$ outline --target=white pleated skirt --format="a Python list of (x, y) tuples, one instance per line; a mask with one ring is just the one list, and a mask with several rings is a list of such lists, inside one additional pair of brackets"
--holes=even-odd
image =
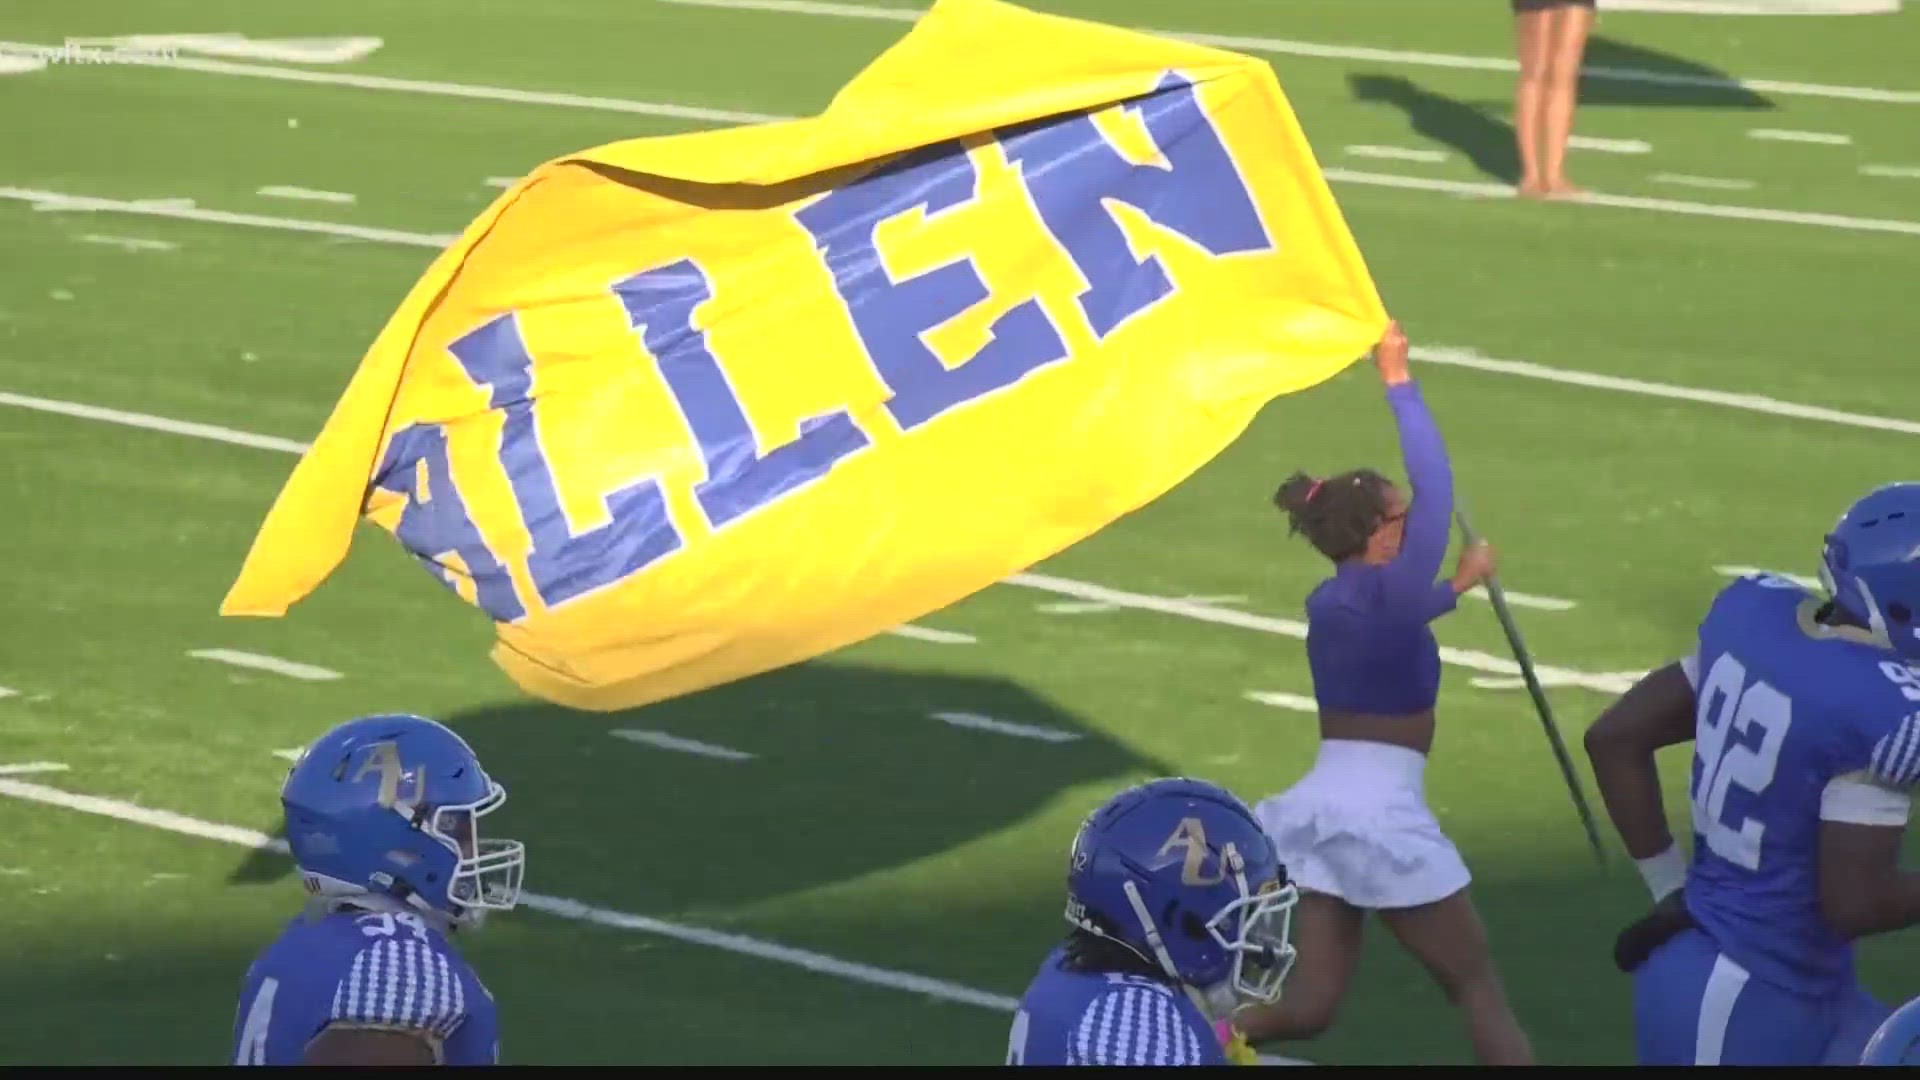
[(1446, 898), (1469, 884), (1471, 877), (1455, 845), (1444, 834), (1424, 798), (1425, 755), (1407, 748), (1359, 740), (1323, 740), (1313, 768), (1288, 790), (1260, 801), (1254, 811), (1274, 844), (1290, 878), (1301, 890), (1336, 896), (1362, 909), (1388, 909), (1418, 906)]

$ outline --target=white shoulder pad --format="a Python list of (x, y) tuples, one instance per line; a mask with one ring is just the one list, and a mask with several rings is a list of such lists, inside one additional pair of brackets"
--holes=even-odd
[(1829, 781), (1822, 793), (1820, 818), (1825, 821), (1873, 826), (1896, 827), (1906, 824), (1910, 816), (1911, 798), (1907, 793), (1879, 782), (1866, 771), (1839, 776)]
[(1121, 985), (1104, 992), (1090, 1002), (1074, 1032), (1069, 1036), (1068, 1065), (1148, 1066), (1159, 1065), (1185, 1066), (1207, 1064), (1201, 1040), (1218, 1045), (1212, 1030), (1197, 1032), (1169, 993), (1154, 988)]
[(1876, 743), (1869, 762), (1869, 770), (1875, 779), (1888, 786), (1903, 789), (1912, 787), (1920, 782), (1920, 712), (1906, 717)]
[(414, 1030), (443, 1038), (451, 1035), (466, 1018), (465, 990), (460, 969), (443, 954), (419, 939), (387, 939), (368, 942), (353, 958), (350, 969), (335, 988), (329, 1020), (343, 1024)]

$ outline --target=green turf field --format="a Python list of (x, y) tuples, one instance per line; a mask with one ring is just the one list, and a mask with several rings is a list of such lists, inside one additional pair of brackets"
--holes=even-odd
[[(0, 475), (7, 626), (0, 641), (0, 954), (0, 1064), (222, 1061), (244, 965), (302, 899), (283, 856), (253, 848), (276, 830), (283, 751), (358, 712), (417, 710), (458, 726), (513, 793), (502, 826), (528, 842), (530, 901), (467, 946), (504, 1011), (504, 1058), (515, 1063), (998, 1063), (1011, 1004), (1060, 930), (1065, 848), (1080, 817), (1119, 785), (1189, 771), (1258, 798), (1289, 785), (1311, 763), (1313, 717), (1247, 695), (1311, 693), (1296, 620), (1322, 564), (1282, 528), (1266, 499), (1288, 470), (1399, 463), (1371, 367), (1273, 404), (1231, 450), (1162, 500), (1051, 561), (918, 624), (972, 643), (884, 636), (817, 662), (622, 716), (575, 714), (525, 701), (485, 658), (491, 630), (371, 528), (333, 580), (283, 620), (223, 620), (214, 613), (274, 495), (381, 325), (440, 244), (498, 194), (486, 181), (604, 141), (812, 111), (909, 25), (840, 4), (700, 6), (651, 0), (460, 0), (209, 3), (176, 0), (13, 0), (0, 10), (0, 41), (56, 46), (69, 36), (184, 32), (382, 39), (377, 52), (342, 64), (225, 59), (320, 82), (176, 67), (64, 64), (0, 77)], [(1496, 194), (1511, 178), (1507, 6), (1493, 0), (1056, 0), (1039, 6), (1129, 25), (1226, 35), (1273, 61), (1388, 301), (1407, 329), (1476, 525), (1499, 545), (1508, 589), (1565, 604), (1517, 609), (1570, 745), (1618, 687), (1681, 652), (1727, 566), (1811, 573), (1822, 529), (1866, 487), (1914, 472), (1920, 224), (1920, 11), (1858, 19), (1603, 15), (1578, 132), (1613, 145), (1573, 152), (1573, 177), (1609, 197), (1594, 205), (1533, 205)], [(1646, 896), (1615, 844), (1611, 873), (1597, 872), (1525, 692), (1500, 680), (1507, 647), (1488, 604), (1476, 597), (1437, 628), (1452, 648), (1428, 784), (1432, 804), (1464, 852), (1516, 1007), (1544, 1063), (1630, 1062), (1629, 984), (1608, 962), (1612, 934)], [(1467, 1062), (1469, 1047), (1438, 990), (1379, 933), (1334, 1031), (1286, 1052), (1324, 1064)], [(1920, 945), (1893, 935), (1862, 947), (1869, 985), (1895, 1000), (1920, 993)], [(313, 680), (188, 655), (214, 648), (294, 660), (340, 676)], [(647, 729), (753, 756), (706, 757), (611, 736)], [(944, 723), (955, 712), (1078, 736), (1053, 742)], [(354, 194), (351, 204), (262, 196), (268, 184)], [(1687, 753), (1671, 751), (1669, 804), (1678, 819)], [(456, 95), (448, 84), (603, 100)]]

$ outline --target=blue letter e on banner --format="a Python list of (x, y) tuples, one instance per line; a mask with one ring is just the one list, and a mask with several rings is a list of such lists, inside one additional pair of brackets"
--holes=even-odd
[(977, 169), (958, 141), (922, 148), (797, 210), (796, 219), (813, 237), (832, 274), (835, 287), (872, 363), (893, 395), (885, 405), (902, 430), (911, 430), (947, 411), (1006, 388), (1040, 368), (1066, 358), (1067, 346), (1035, 298), (1028, 298), (993, 322), (989, 344), (951, 369), (923, 342), (922, 335), (989, 299), (989, 290), (971, 260), (962, 258), (915, 277), (895, 281), (885, 268), (875, 237), (880, 223), (918, 209), (931, 216), (971, 202), (976, 196)]
[(1181, 235), (1215, 256), (1270, 249), (1272, 245), (1247, 186), (1190, 82), (1169, 72), (1151, 94), (1125, 104), (1125, 110), (1140, 117), (1168, 167), (1133, 164), (1116, 151), (1087, 114), (1047, 118), (1000, 133), (1007, 159), (1020, 167), (1023, 180), (1044, 223), (1089, 284), (1079, 302), (1097, 338), (1103, 339), (1127, 320), (1172, 293), (1172, 284), (1157, 258), (1135, 259), (1117, 221), (1103, 204), (1108, 199), (1133, 206), (1157, 224)]

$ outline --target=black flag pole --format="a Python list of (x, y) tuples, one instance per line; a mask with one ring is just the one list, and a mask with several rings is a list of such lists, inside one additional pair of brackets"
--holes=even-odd
[[(1593, 815), (1584, 795), (1572, 760), (1565, 746), (1545, 695), (1496, 576), (1489, 575), (1485, 583), (1496, 614), (1502, 626), (1543, 725), (1597, 860), (1604, 867), (1606, 858)], [(1465, 541), (1470, 545), (1479, 541), (1456, 499), (1456, 518)]]

